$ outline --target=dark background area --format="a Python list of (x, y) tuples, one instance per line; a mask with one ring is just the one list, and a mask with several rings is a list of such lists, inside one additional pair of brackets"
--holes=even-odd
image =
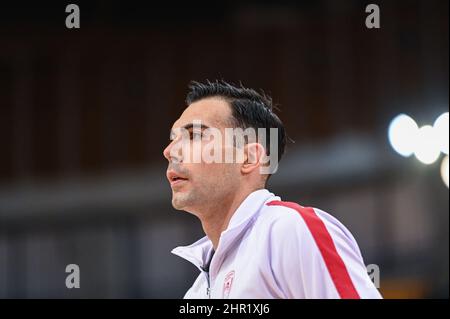
[[(196, 269), (169, 252), (174, 246), (189, 244), (203, 235), (200, 224), (193, 216), (173, 210), (170, 203), (170, 189), (165, 179), (166, 161), (161, 154), (169, 139), (169, 129), (185, 107), (184, 100), (189, 80), (221, 79), (268, 91), (281, 110), (280, 115), (292, 140), (278, 172), (271, 180), (269, 189), (286, 199), (326, 210), (342, 221), (356, 237), (366, 262), (380, 267), (382, 293), (388, 298), (448, 297), (448, 190), (439, 177), (439, 163), (425, 166), (410, 158), (401, 158), (390, 148), (386, 133), (389, 123), (398, 113), (407, 113), (423, 124), (432, 123), (438, 115), (448, 110), (448, 1), (374, 1), (381, 9), (381, 29), (367, 29), (365, 8), (371, 2), (351, 1), (239, 1), (153, 4), (147, 1), (75, 1), (81, 12), (81, 29), (67, 29), (65, 8), (70, 2), (37, 2), (0, 4), (0, 298), (53, 297), (108, 297), (179, 298), (195, 279)], [(77, 263), (81, 270), (81, 289), (68, 290), (65, 286), (65, 265)]]

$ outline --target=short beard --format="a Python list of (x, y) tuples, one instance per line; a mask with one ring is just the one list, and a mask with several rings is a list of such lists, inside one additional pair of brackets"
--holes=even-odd
[(182, 210), (190, 213), (200, 218), (199, 212), (210, 211), (213, 207), (217, 206), (218, 210), (221, 207), (223, 198), (229, 194), (232, 190), (230, 189), (226, 192), (224, 192), (224, 187), (220, 192), (216, 193), (210, 191), (203, 194), (196, 192), (184, 193), (180, 193), (173, 195), (172, 202), (172, 206), (177, 210)]
[(201, 198), (202, 197), (197, 194), (196, 194), (191, 191), (192, 192), (186, 193), (177, 193), (173, 194), (172, 202), (172, 206), (177, 210), (185, 210), (185, 208), (187, 208), (191, 206), (196, 206), (196, 205)]

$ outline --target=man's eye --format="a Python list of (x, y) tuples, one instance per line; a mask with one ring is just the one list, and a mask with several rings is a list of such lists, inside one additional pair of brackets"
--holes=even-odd
[(192, 132), (190, 133), (191, 139), (201, 139), (202, 137), (202, 132)]

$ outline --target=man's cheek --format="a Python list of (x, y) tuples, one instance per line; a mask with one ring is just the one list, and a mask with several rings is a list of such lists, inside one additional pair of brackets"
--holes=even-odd
[(219, 139), (211, 139), (209, 140), (205, 139), (202, 144), (201, 155), (202, 159), (202, 163), (206, 164), (219, 163), (223, 162), (223, 157), (222, 146)]

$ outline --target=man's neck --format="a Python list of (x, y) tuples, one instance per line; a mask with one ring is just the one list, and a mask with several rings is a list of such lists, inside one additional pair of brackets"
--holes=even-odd
[(217, 250), (222, 232), (226, 230), (232, 217), (238, 208), (241, 204), (248, 196), (250, 194), (259, 189), (253, 189), (245, 192), (241, 192), (232, 198), (226, 199), (222, 201), (216, 205), (208, 207), (208, 211), (205, 211), (198, 215), (201, 221), (204, 232), (211, 241), (215, 250)]

